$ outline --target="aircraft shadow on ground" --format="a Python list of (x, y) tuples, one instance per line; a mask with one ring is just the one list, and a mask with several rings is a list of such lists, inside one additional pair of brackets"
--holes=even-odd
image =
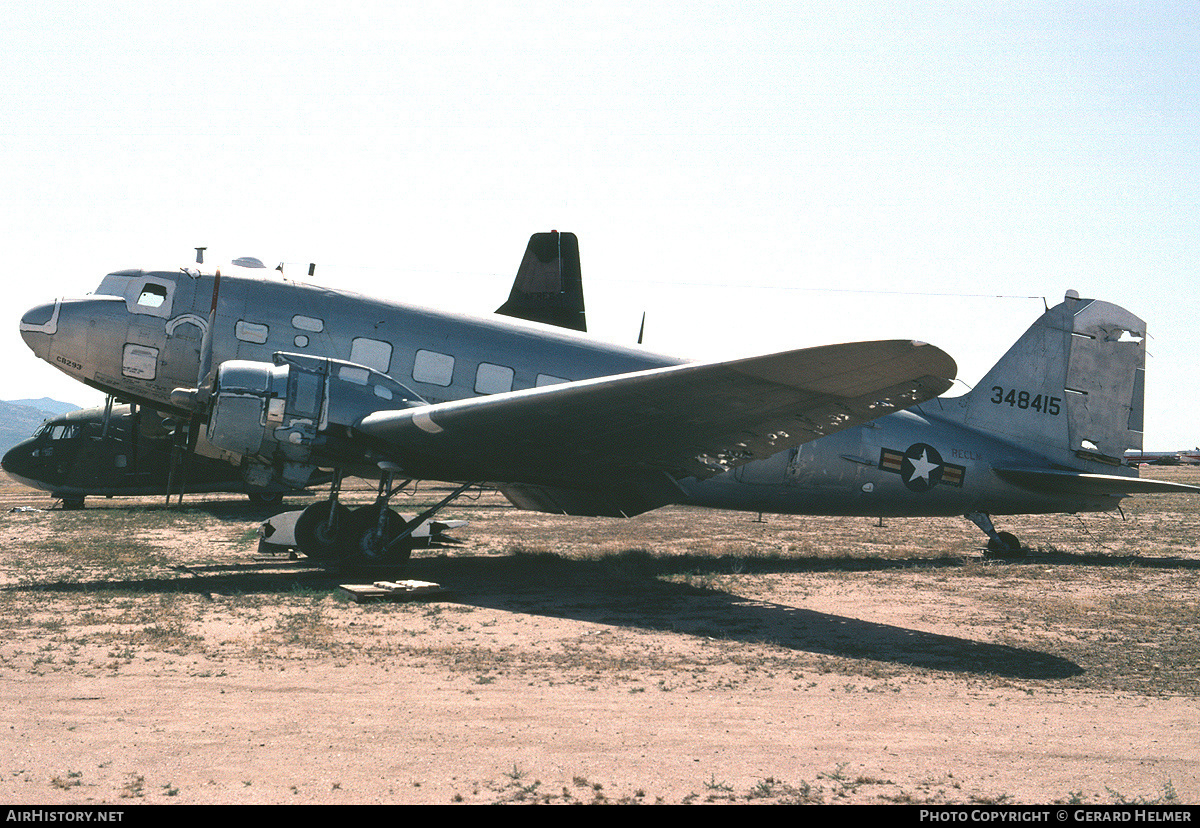
[[(256, 504), (239, 494), (226, 498), (201, 500), (185, 498), (184, 503), (179, 505), (174, 495), (169, 505), (162, 500), (146, 501), (110, 501), (99, 498), (89, 499), (86, 511), (101, 513), (117, 513), (133, 511), (177, 513), (181, 515), (202, 514), (218, 519), (236, 522), (247, 521), (262, 521), (284, 512), (301, 510), (320, 498), (301, 495), (290, 495), (281, 503)], [(450, 492), (449, 488), (427, 487), (420, 490), (421, 499), (397, 498), (391, 505), (397, 510), (415, 513), (435, 504), (440, 497)], [(488, 503), (470, 502), (471, 510), (512, 512), (513, 507), (506, 503)], [(359, 492), (364, 499), (369, 495)]]
[[(706, 585), (661, 579), (662, 574), (705, 575), (690, 556), (659, 558), (634, 554), (589, 561), (570, 560), (551, 554), (526, 554), (502, 557), (416, 557), (404, 569), (361, 572), (293, 571), (263, 571), (250, 567), (211, 567), (175, 577), (33, 584), (3, 587), (4, 591), (76, 593), (117, 592), (251, 595), (334, 590), (338, 584), (409, 578), (439, 582), (452, 591), (442, 599), (467, 606), (591, 622), (617, 627), (667, 631), (721, 641), (761, 643), (812, 654), (877, 661), (942, 671), (1026, 679), (1062, 679), (1083, 674), (1083, 668), (1068, 659), (1030, 649), (990, 643), (747, 598)], [(771, 571), (755, 565), (755, 573)]]

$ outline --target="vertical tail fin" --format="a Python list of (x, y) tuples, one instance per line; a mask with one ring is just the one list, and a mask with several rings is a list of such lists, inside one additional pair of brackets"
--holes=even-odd
[(959, 398), (959, 416), (966, 425), (1038, 451), (1055, 463), (1070, 468), (1122, 467), (1124, 451), (1142, 447), (1145, 350), (1145, 322), (1126, 310), (1106, 302), (1080, 298), (1070, 290), (1063, 302), (1042, 315), (969, 394)]
[(536, 233), (531, 236), (508, 299), (495, 313), (584, 332), (586, 327), (578, 242), (575, 234), (552, 231), (548, 233)]

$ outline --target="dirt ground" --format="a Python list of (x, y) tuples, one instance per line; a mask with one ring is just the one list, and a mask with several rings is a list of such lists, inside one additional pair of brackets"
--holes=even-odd
[[(983, 561), (982, 536), (968, 521), (796, 518), (670, 508), (625, 521), (576, 519), (518, 512), (490, 493), (452, 505), (443, 516), (470, 520), (451, 547), (418, 551), (404, 573), (332, 574), (297, 563), (257, 559), (255, 529), (266, 515), (233, 496), (196, 497), (169, 511), (156, 499), (91, 500), (82, 512), (50, 510), (51, 500), (0, 478), (0, 710), (0, 800), (12, 803), (236, 803), (747, 802), (906, 803), (1200, 802), (1200, 534), (1200, 497), (1130, 499), (1120, 514), (997, 518), (1036, 550), (1022, 562)], [(337, 584), (395, 577), (435, 580), (451, 591), (439, 599), (409, 603), (353, 603)], [(1200, 483), (1200, 470), (1148, 470), (1151, 476)], [(403, 510), (415, 511), (439, 493), (423, 488)]]

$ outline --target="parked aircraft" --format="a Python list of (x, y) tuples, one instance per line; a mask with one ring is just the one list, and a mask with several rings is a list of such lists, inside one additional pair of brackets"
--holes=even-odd
[[(983, 529), (997, 552), (1020, 548), (1014, 536), (995, 532), (989, 514), (1106, 510), (1137, 492), (1200, 492), (1200, 488), (1142, 479), (1120, 461), (1125, 449), (1140, 447), (1145, 326), (1120, 307), (1072, 294), (1041, 316), (973, 392), (941, 399), (957, 369), (950, 357), (932, 346), (910, 341), (849, 343), (722, 362), (698, 363), (597, 341), (540, 325), (467, 317), (309, 285), (185, 271), (127, 270), (106, 275), (94, 295), (33, 307), (21, 320), (21, 335), (39, 357), (94, 387), (187, 417), (204, 432), (216, 455), (240, 462), (247, 483), (301, 485), (319, 468), (334, 470), (330, 498), (307, 509), (295, 528), (301, 550), (313, 558), (383, 560), (401, 557), (411, 531), (476, 482), (492, 482), (518, 507), (582, 515), (630, 516), (671, 503), (800, 514), (877, 515), (967, 515)], [(462, 481), (442, 503), (405, 522), (387, 503), (412, 478)], [(351, 513), (337, 501), (342, 474), (380, 476), (378, 501)]]
[(0, 467), (23, 485), (52, 493), (53, 497), (61, 500), (65, 509), (82, 509), (87, 496), (139, 496), (210, 492), (246, 493), (254, 504), (279, 503), (283, 494), (297, 492), (295, 488), (274, 484), (258, 487), (248, 485), (235, 465), (191, 452), (180, 460), (179, 453), (185, 449), (175, 439), (173, 423), (154, 410), (134, 405), (116, 405), (79, 410), (48, 419), (30, 437), (5, 453)]
[[(211, 492), (246, 493), (255, 504), (278, 503), (283, 494), (297, 492), (302, 488), (273, 484), (250, 486), (242, 476), (239, 459), (223, 460), (212, 456), (216, 450), (202, 446), (198, 452), (193, 442), (206, 439), (199, 429), (190, 434), (192, 447), (177, 440), (172, 419), (144, 406), (113, 405), (80, 411), (45, 421), (31, 438), (12, 448), (0, 462), (3, 469), (24, 485), (50, 492), (68, 509), (83, 508), (86, 496), (140, 496)], [(574, 234), (551, 232), (532, 235), (517, 272), (509, 298), (495, 313), (586, 332), (578, 243)], [(260, 260), (244, 257), (234, 261), (241, 267), (264, 268)], [(329, 482), (330, 474), (312, 475), (306, 486)], [(198, 248), (198, 263), (202, 258), (202, 248)]]
[(1200, 448), (1171, 452), (1155, 452), (1127, 451), (1124, 459), (1131, 466), (1146, 465), (1195, 465), (1200, 464)]

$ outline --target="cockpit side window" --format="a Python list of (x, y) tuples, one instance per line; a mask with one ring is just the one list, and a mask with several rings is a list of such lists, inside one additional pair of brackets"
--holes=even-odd
[(168, 278), (144, 278), (131, 280), (126, 297), (127, 306), (131, 312), (169, 318), (171, 313), (171, 303), (174, 285)]
[(147, 283), (143, 288), (137, 302), (137, 305), (148, 308), (159, 308), (165, 303), (167, 292), (164, 286), (151, 283)]

